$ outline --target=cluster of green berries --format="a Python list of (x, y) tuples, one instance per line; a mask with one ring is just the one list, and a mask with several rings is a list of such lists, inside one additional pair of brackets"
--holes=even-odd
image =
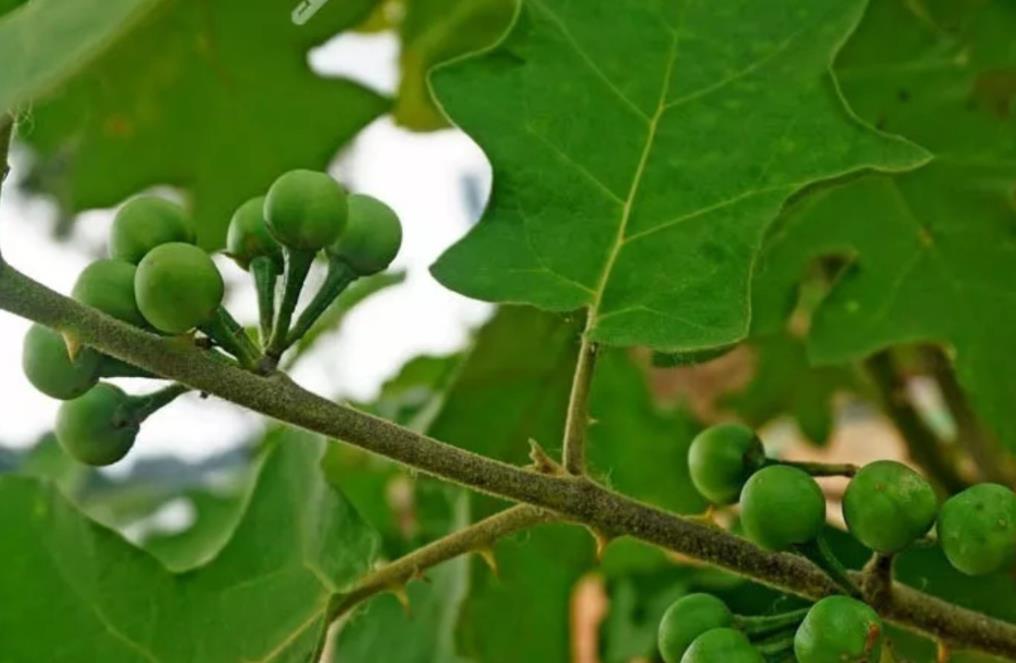
[[(124, 204), (114, 219), (109, 239), (110, 257), (90, 264), (78, 277), (71, 294), (75, 300), (123, 322), (156, 334), (181, 335), (201, 331), (218, 350), (244, 368), (264, 372), (273, 370), (282, 353), (306, 333), (348, 285), (360, 277), (385, 270), (401, 246), (402, 228), (397, 216), (387, 205), (367, 195), (350, 194), (326, 173), (295, 169), (278, 177), (266, 194), (242, 204), (229, 222), (226, 254), (255, 278), (261, 321), (261, 340), (257, 343), (223, 306), (224, 281), (210, 254), (195, 244), (193, 225), (181, 206), (153, 195), (138, 196)], [(115, 385), (99, 382), (104, 377), (156, 377), (83, 345), (74, 337), (36, 324), (27, 332), (22, 365), (30, 382), (43, 393), (62, 401), (56, 424), (57, 438), (70, 455), (87, 464), (106, 465), (122, 459), (132, 446), (144, 419), (187, 389), (175, 384), (147, 396), (129, 396)], [(295, 323), (291, 320), (313, 259), (323, 253), (328, 259), (328, 272), (323, 285)], [(281, 305), (276, 306), (276, 291), (282, 277)]]
[(882, 627), (875, 610), (861, 601), (858, 589), (824, 540), (826, 500), (814, 476), (842, 473), (852, 475), (842, 502), (844, 520), (851, 535), (878, 555), (896, 554), (926, 537), (934, 526), (944, 555), (955, 568), (968, 575), (982, 575), (1005, 569), (1016, 559), (1016, 492), (998, 484), (977, 484), (948, 499), (940, 506), (932, 486), (914, 470), (895, 461), (877, 461), (860, 468), (780, 461), (768, 458), (756, 432), (743, 426), (729, 424), (710, 427), (693, 439), (688, 456), (690, 477), (697, 490), (715, 505), (740, 504), (740, 523), (746, 537), (767, 551), (799, 551), (825, 570), (845, 593), (820, 600), (804, 614), (792, 613), (763, 618), (733, 616), (720, 599), (703, 593), (684, 597), (669, 608), (660, 625), (659, 646), (666, 663), (692, 663), (708, 661), (763, 661), (763, 653), (777, 656), (792, 645), (790, 637), (773, 632), (793, 625), (792, 649), (799, 663), (878, 662), (882, 639)]
[(762, 663), (768, 660), (795, 660), (801, 663), (877, 663), (880, 659), (884, 639), (882, 623), (875, 611), (865, 603), (846, 596), (836, 595), (824, 598), (806, 609), (765, 616), (736, 616), (721, 599), (709, 594), (697, 593), (684, 596), (669, 607), (662, 618), (658, 634), (659, 649), (665, 663)]

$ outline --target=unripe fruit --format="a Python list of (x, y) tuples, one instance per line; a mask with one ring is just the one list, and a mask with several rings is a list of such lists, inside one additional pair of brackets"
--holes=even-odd
[(690, 447), (688, 456), (690, 477), (698, 492), (715, 504), (729, 504), (737, 501), (744, 484), (753, 473), (761, 467), (765, 459), (764, 449), (755, 432), (744, 426), (733, 424), (723, 424), (707, 428), (696, 436)]
[(898, 552), (928, 532), (935, 520), (938, 504), (933, 488), (925, 479), (907, 466), (897, 462), (885, 460), (871, 463), (863, 467), (849, 483), (843, 499), (843, 514), (851, 534), (867, 547), (882, 553)]
[(98, 381), (101, 355), (90, 348), (82, 348), (74, 360), (70, 359), (65, 341), (60, 334), (44, 326), (36, 324), (29, 329), (24, 340), (22, 361), (24, 373), (33, 386), (41, 392), (53, 398), (64, 400), (77, 398), (93, 387)]
[(133, 444), (139, 429), (138, 423), (132, 419), (129, 406), (129, 398), (120, 388), (101, 382), (79, 398), (63, 403), (58, 411), (56, 425), (56, 435), (62, 447), (74, 458), (83, 463), (100, 466), (115, 463), (126, 455)]
[(348, 218), (346, 228), (339, 237), (328, 249), (329, 254), (341, 259), (359, 275), (364, 276), (376, 273), (386, 269), (398, 253), (402, 240), (402, 228), (396, 213), (384, 203), (370, 196), (361, 194), (353, 194), (348, 197)]
[(112, 258), (138, 264), (148, 252), (157, 246), (172, 242), (194, 242), (194, 237), (185, 212), (179, 205), (156, 196), (143, 195), (131, 199), (121, 207), (113, 221), (110, 238), (110, 254)]
[(94, 261), (82, 271), (77, 280), (72, 291), (72, 298), (79, 302), (97, 309), (115, 318), (136, 326), (147, 326), (146, 321), (138, 308), (134, 290), (136, 266), (123, 260), (111, 259)]
[(294, 250), (315, 252), (333, 243), (343, 231), (347, 218), (347, 196), (342, 186), (325, 173), (306, 170), (294, 170), (281, 175), (271, 186), (264, 202), (264, 215), (272, 235), (283, 245)]
[(212, 319), (224, 296), (224, 282), (212, 259), (201, 249), (193, 245), (181, 243), (170, 243), (154, 248), (139, 264), (135, 279), (135, 293), (140, 310), (149, 323), (165, 333), (184, 333)]
[(748, 538), (760, 546), (773, 551), (785, 550), (797, 544), (804, 544), (817, 538), (825, 522), (825, 499), (819, 486), (811, 476), (802, 470), (791, 466), (773, 465), (758, 471), (747, 481), (741, 495), (741, 523)]
[(733, 615), (724, 602), (713, 595), (701, 593), (685, 595), (672, 604), (663, 615), (658, 629), (658, 647), (665, 663), (679, 663), (686, 650), (697, 637), (710, 630), (731, 625), (733, 621)]
[(944, 503), (939, 514), (937, 529), (938, 537), (946, 557), (955, 568), (968, 575), (982, 575), (1000, 570), (1011, 564), (1016, 556), (1016, 494), (1011, 490), (999, 484), (983, 483), (967, 489), (952, 497)]
[(764, 663), (763, 657), (751, 644), (745, 634), (740, 631), (730, 628), (717, 628), (706, 632), (695, 639), (681, 659), (681, 663)]
[(260, 196), (247, 201), (238, 208), (231, 219), (227, 234), (226, 247), (227, 254), (243, 269), (247, 270), (252, 260), (259, 257), (269, 257), (281, 268), (283, 261), (282, 247), (269, 231), (264, 215), (265, 196)]
[(848, 597), (838, 595), (821, 599), (810, 609), (794, 637), (794, 652), (799, 663), (878, 663), (881, 659), (883, 637), (881, 621), (873, 609), (866, 604)]

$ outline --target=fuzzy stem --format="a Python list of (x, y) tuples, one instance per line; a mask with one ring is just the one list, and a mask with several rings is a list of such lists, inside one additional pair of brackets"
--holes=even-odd
[(158, 377), (151, 372), (115, 358), (104, 355), (100, 361), (99, 370), (99, 377), (106, 378), (139, 378), (158, 379)]
[(160, 409), (164, 407), (181, 395), (190, 391), (190, 387), (177, 383), (175, 383), (155, 392), (142, 396), (131, 397), (128, 405), (132, 421), (137, 424), (141, 424), (146, 419)]
[(583, 334), (578, 353), (567, 411), (563, 444), (563, 465), (568, 473), (579, 476), (586, 472), (586, 441), (590, 419), (588, 405), (589, 395), (595, 367), (597, 348), (595, 344), (588, 339), (588, 328)]
[(300, 340), (335, 300), (358, 276), (345, 262), (335, 258), (330, 258), (326, 278), (313, 299), (308, 304), (290, 331), (283, 350), (287, 349)]
[(297, 250), (286, 248), (285, 253), (286, 258), (285, 279), (282, 300), (280, 304), (272, 334), (265, 354), (275, 362), (285, 350), (293, 314), (298, 304), (300, 295), (313, 262), (314, 252)]
[(262, 346), (266, 346), (270, 342), (275, 316), (275, 297), (276, 285), (279, 275), (276, 263), (270, 256), (260, 256), (253, 259), (248, 267), (253, 279), (257, 295), (259, 318), (260, 337)]
[(375, 594), (404, 585), (427, 569), (465, 553), (478, 551), (490, 546), (500, 538), (528, 528), (538, 523), (550, 521), (554, 517), (546, 511), (527, 505), (512, 507), (437, 540), (381, 567), (361, 579), (354, 588), (345, 593), (335, 595), (329, 606), (328, 620), (333, 621), (347, 613), (357, 605)]
[[(609, 536), (628, 535), (734, 572), (795, 595), (815, 599), (840, 591), (824, 573), (796, 555), (766, 553), (742, 538), (623, 496), (586, 478), (543, 474), (504, 463), (442, 442), (304, 390), (280, 373), (261, 375), (212, 360), (204, 350), (133, 327), (84, 306), (43, 286), (8, 265), (0, 271), (0, 309), (77, 336), (84, 344), (145, 369), (287, 423), (348, 443), (437, 477), (486, 493), (547, 509), (565, 519), (592, 527)], [(886, 620), (965, 649), (974, 649), (1016, 659), (1016, 626), (944, 601), (901, 584), (894, 584), (889, 601), (873, 606)]]
[(765, 466), (780, 465), (794, 467), (802, 470), (812, 476), (817, 477), (843, 476), (848, 477), (853, 477), (859, 469), (857, 465), (846, 463), (830, 463), (793, 461), (769, 458), (764, 462)]

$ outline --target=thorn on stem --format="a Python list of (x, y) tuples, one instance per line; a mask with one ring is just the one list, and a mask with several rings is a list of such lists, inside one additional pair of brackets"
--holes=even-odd
[(589, 527), (588, 530), (594, 539), (595, 545), (595, 552), (597, 563), (602, 563), (604, 558), (606, 549), (611, 540), (611, 537), (600, 530)]
[(63, 332), (62, 336), (66, 346), (69, 358), (72, 362), (76, 360), (79, 355), (82, 348), (82, 345), (76, 337), (67, 332)]
[(949, 645), (941, 641), (937, 641), (937, 648), (936, 663), (948, 663), (951, 658), (951, 650)]
[(403, 608), (407, 616), (412, 615), (410, 600), (405, 584), (396, 584), (388, 587), (388, 589), (395, 597)]
[(481, 558), (494, 575), (495, 577), (500, 578), (500, 572), (494, 549), (488, 546), (478, 549), (475, 551)]
[(529, 456), (532, 461), (531, 468), (538, 472), (545, 474), (558, 475), (564, 475), (564, 470), (560, 465), (550, 457), (536, 440), (530, 438), (530, 452)]

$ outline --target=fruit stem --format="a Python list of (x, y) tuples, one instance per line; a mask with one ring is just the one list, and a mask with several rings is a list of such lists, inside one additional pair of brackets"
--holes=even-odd
[(220, 306), (210, 320), (199, 327), (199, 329), (226, 351), (236, 357), (242, 365), (249, 368), (253, 366), (257, 360), (257, 349), (242, 327), (228, 312), (224, 307)]
[(130, 419), (133, 423), (139, 425), (152, 414), (173, 401), (179, 396), (190, 391), (191, 388), (176, 382), (164, 388), (143, 396), (132, 397), (128, 403)]
[(821, 477), (840, 476), (853, 477), (859, 470), (859, 466), (849, 463), (827, 463), (815, 462), (793, 461), (769, 458), (765, 463), (766, 466), (777, 465), (783, 465), (798, 468), (815, 477)]
[(838, 559), (828, 545), (824, 535), (820, 534), (814, 541), (796, 546), (798, 552), (808, 559), (822, 570), (848, 595), (859, 600), (863, 600), (862, 594), (849, 575), (848, 571)]
[(325, 312), (342, 292), (360, 276), (344, 261), (338, 258), (330, 257), (327, 274), (323, 283), (314, 297), (304, 310), (288, 334), (283, 350), (287, 349), (302, 338)]
[(791, 627), (796, 627), (804, 618), (811, 607), (806, 607), (786, 612), (772, 615), (754, 615), (750, 616), (734, 615), (734, 624), (750, 637), (762, 637), (770, 635)]
[(314, 256), (313, 252), (285, 248), (286, 268), (283, 296), (270, 340), (266, 349), (265, 354), (275, 363), (285, 350), (293, 313), (298, 303), (301, 291), (312, 264)]
[(267, 256), (260, 256), (253, 259), (249, 266), (254, 282), (257, 294), (259, 317), (260, 338), (262, 346), (266, 346), (269, 342), (271, 337), (275, 313), (275, 291), (279, 274), (275, 261)]
[(792, 650), (794, 643), (794, 633), (782, 634), (778, 637), (760, 642), (753, 643), (756, 650), (769, 660), (784, 660), (784, 654)]

